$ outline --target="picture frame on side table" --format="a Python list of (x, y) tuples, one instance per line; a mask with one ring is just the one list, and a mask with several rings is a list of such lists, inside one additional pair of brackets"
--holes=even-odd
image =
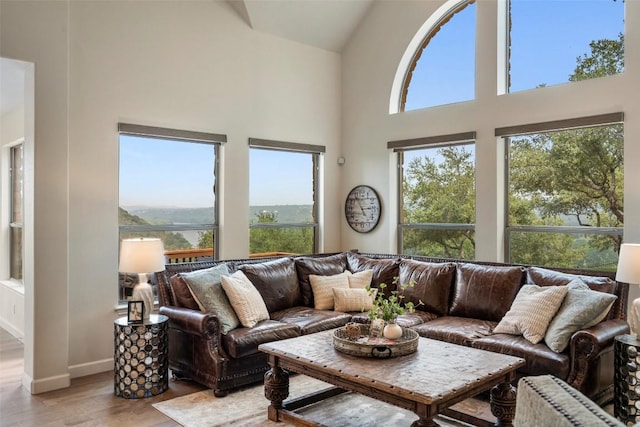
[(144, 308), (145, 310), (144, 304), (142, 300), (128, 301), (128, 308), (127, 319), (128, 323), (135, 324), (139, 324), (143, 323), (144, 315)]

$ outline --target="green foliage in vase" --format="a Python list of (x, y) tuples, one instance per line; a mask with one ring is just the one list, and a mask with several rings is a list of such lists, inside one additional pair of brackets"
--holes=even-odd
[(404, 292), (407, 288), (415, 286), (415, 281), (411, 281), (403, 284), (399, 283), (399, 277), (395, 277), (392, 284), (396, 285), (396, 290), (391, 291), (387, 297), (384, 292), (387, 287), (386, 283), (380, 283), (378, 288), (372, 288), (369, 284), (365, 288), (370, 296), (376, 295), (373, 301), (373, 306), (368, 312), (369, 320), (382, 319), (386, 322), (391, 322), (395, 320), (397, 316), (406, 313), (413, 313), (417, 306), (423, 305), (423, 301), (419, 301), (417, 305), (410, 301), (404, 302), (405, 297)]

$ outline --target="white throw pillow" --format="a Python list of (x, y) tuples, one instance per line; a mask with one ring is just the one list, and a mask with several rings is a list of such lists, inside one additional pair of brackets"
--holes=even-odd
[(358, 311), (367, 311), (371, 309), (373, 305), (373, 301), (377, 293), (377, 289), (372, 289), (373, 293), (369, 294), (366, 289), (356, 288), (345, 289), (341, 288), (333, 288), (334, 306), (334, 310), (343, 312)]
[(373, 270), (365, 270), (354, 273), (348, 276), (348, 282), (350, 288), (366, 288), (366, 286), (371, 285), (373, 274)]
[(332, 310), (334, 306), (333, 288), (342, 288), (349, 289), (348, 275), (352, 273), (347, 271), (334, 275), (327, 276), (313, 275), (309, 275), (309, 279), (313, 293), (315, 309), (322, 310)]
[(222, 286), (234, 310), (242, 325), (249, 328), (254, 326), (259, 322), (270, 318), (269, 313), (262, 297), (259, 292), (242, 271), (237, 271), (229, 276), (221, 276), (221, 282)]
[(535, 344), (541, 341), (544, 337), (550, 322), (558, 310), (568, 290), (567, 286), (554, 286), (542, 287), (535, 285), (524, 285), (516, 296), (510, 309), (494, 329), (493, 333), (502, 333), (514, 335), (523, 335), (525, 339)]

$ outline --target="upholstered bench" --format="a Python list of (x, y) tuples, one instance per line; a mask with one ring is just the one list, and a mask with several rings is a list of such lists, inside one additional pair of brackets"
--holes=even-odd
[(595, 426), (623, 426), (624, 424), (612, 416), (584, 395), (563, 381), (551, 375), (522, 377), (518, 382), (517, 393), (516, 413), (513, 426), (520, 427), (551, 427), (582, 426), (586, 427)]

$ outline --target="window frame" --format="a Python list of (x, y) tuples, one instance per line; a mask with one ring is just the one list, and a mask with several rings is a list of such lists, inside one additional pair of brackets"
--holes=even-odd
[[(119, 148), (121, 143), (120, 138), (126, 136), (144, 137), (144, 138), (210, 145), (214, 151), (213, 177), (214, 215), (214, 223), (197, 223), (177, 225), (173, 224), (159, 225), (124, 225), (118, 224), (118, 242), (123, 232), (176, 232), (194, 230), (200, 231), (204, 230), (213, 232), (213, 252), (212, 256), (214, 260), (219, 259), (219, 222), (220, 202), (219, 197), (220, 191), (220, 151), (221, 145), (227, 142), (227, 136), (223, 134), (218, 134), (166, 128), (124, 123), (118, 123)], [(192, 256), (188, 255), (181, 257), (179, 262), (194, 262), (199, 260), (199, 255)], [(175, 262), (167, 258), (167, 263)], [(120, 300), (121, 303), (127, 300)]]
[(516, 136), (539, 133), (552, 132), (619, 124), (624, 124), (624, 113), (618, 112), (598, 115), (553, 121), (495, 128), (495, 137), (504, 139), (505, 151), (504, 190), (504, 215), (505, 221), (504, 244), (504, 258), (507, 263), (511, 262), (511, 236), (512, 232), (536, 233), (550, 233), (580, 235), (624, 235), (624, 227), (596, 227), (574, 226), (560, 226), (510, 225), (510, 219), (510, 146), (509, 138)]
[(273, 229), (299, 227), (312, 227), (314, 233), (312, 253), (318, 253), (320, 244), (319, 203), (318, 197), (320, 194), (320, 156), (326, 152), (326, 147), (322, 145), (305, 144), (292, 142), (280, 141), (249, 137), (248, 141), (249, 149), (256, 149), (312, 154), (313, 182), (313, 199), (312, 212), (313, 222), (295, 223), (261, 223), (249, 224), (249, 230), (260, 228)]
[[(9, 232), (9, 268), (8, 275), (9, 279), (21, 283), (23, 282), (24, 274), (24, 217), (18, 221), (15, 217), (16, 212), (15, 207), (16, 202), (20, 203), (20, 212), (23, 217), (24, 213), (24, 139), (9, 146), (9, 179), (10, 193), (8, 206), (9, 212), (9, 220), (8, 224)], [(18, 147), (21, 151), (21, 164), (16, 166), (16, 156), (15, 154)], [(18, 166), (22, 171), (20, 177), (20, 183), (16, 187), (16, 175), (15, 171)], [(15, 257), (19, 257), (19, 278), (14, 269)], [(19, 248), (15, 247), (16, 243), (14, 240), (14, 232), (19, 232), (20, 236)], [(19, 194), (16, 201), (16, 189)], [(18, 250), (21, 253), (17, 254)]]
[(402, 140), (390, 141), (387, 144), (387, 148), (392, 150), (397, 153), (397, 190), (396, 207), (398, 214), (397, 234), (396, 249), (398, 253), (403, 254), (404, 250), (403, 239), (405, 230), (471, 230), (475, 232), (475, 224), (449, 223), (403, 223), (404, 215), (404, 152), (415, 150), (439, 148), (472, 144), (475, 145), (476, 135), (476, 131), (470, 131), (454, 134), (442, 135)]

